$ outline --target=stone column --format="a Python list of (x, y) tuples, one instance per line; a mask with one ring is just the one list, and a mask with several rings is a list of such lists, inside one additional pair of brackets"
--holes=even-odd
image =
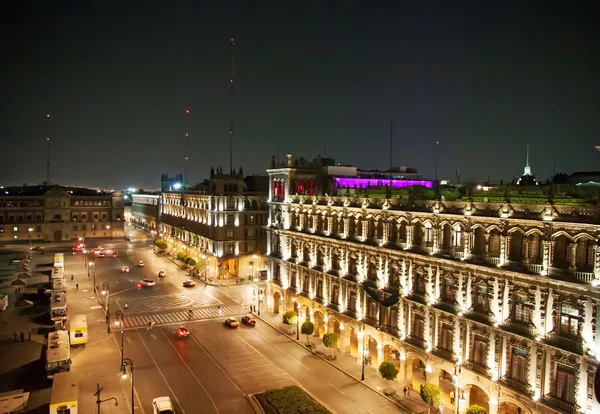
[(389, 241), (391, 230), (392, 223), (383, 223), (382, 225), (382, 229), (383, 233), (381, 236), (383, 245), (387, 244)]
[(594, 279), (599, 280), (600, 280), (600, 246), (596, 245), (594, 245), (594, 269), (593, 267), (594, 275)]
[(330, 216), (328, 217), (327, 218), (327, 229), (326, 229), (330, 234), (333, 233), (333, 222), (334, 218)]
[(406, 227), (406, 236), (405, 249), (410, 249), (412, 245), (413, 239), (413, 227), (411, 224), (407, 224)]
[(489, 242), (490, 234), (488, 233), (487, 232), (484, 236), (485, 241), (484, 250), (484, 255), (487, 256), (488, 256), (489, 252)]
[(364, 241), (365, 240), (369, 237), (368, 231), (369, 221), (365, 219), (362, 222), (362, 226), (361, 237)]
[(524, 257), (523, 261), (527, 264), (530, 263), (530, 241), (528, 237), (526, 236), (525, 235), (523, 240), (524, 244)]
[(569, 245), (571, 253), (569, 270), (574, 271), (578, 270), (577, 269), (577, 242), (573, 242)]
[(349, 236), (349, 231), (350, 219), (346, 217), (343, 218), (344, 224), (344, 229), (343, 236), (344, 238), (348, 238)]
[(472, 236), (472, 232), (470, 231), (466, 231), (465, 229), (463, 237), (464, 238), (463, 245), (463, 249), (464, 259), (469, 259), (472, 253), (472, 242), (471, 244)]

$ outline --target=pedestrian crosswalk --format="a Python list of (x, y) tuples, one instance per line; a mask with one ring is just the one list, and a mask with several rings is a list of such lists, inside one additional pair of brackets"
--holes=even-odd
[(125, 309), (125, 304), (127, 304), (127, 309), (128, 313), (143, 313), (163, 311), (193, 306), (197, 307), (210, 306), (217, 306), (220, 302), (207, 292), (201, 291), (189, 291), (191, 292), (178, 293), (166, 295), (157, 295), (145, 297), (139, 297), (117, 296), (110, 300), (116, 302), (121, 309)]
[(170, 312), (142, 315), (127, 316), (123, 318), (123, 325), (125, 329), (131, 329), (148, 325), (151, 321), (156, 325), (163, 325), (168, 324), (202, 320), (206, 319), (223, 318), (248, 314), (247, 309), (239, 305), (222, 307), (221, 314), (216, 307), (200, 309), (193, 309), (191, 317), (189, 311)]

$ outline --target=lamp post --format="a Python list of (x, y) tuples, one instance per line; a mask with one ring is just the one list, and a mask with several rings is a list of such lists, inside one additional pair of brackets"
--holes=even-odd
[(359, 339), (363, 338), (362, 339), (362, 345), (361, 366), (361, 381), (365, 381), (365, 352), (366, 354), (365, 347), (365, 336), (363, 331), (360, 331), (358, 334)]
[(296, 340), (299, 340), (299, 310), (298, 295), (296, 295), (293, 299), (295, 311), (296, 313)]
[(122, 370), (122, 378), (126, 380), (127, 376), (126, 367), (129, 367), (130, 374), (131, 380), (131, 413), (133, 414), (134, 412), (134, 401), (135, 403), (134, 394), (134, 365), (133, 361), (129, 358), (125, 358), (123, 359)]
[(123, 331), (124, 325), (124, 315), (123, 311), (119, 310), (118, 309), (115, 313), (115, 323), (114, 321), (115, 326), (120, 327), (121, 339), (121, 367), (123, 366), (124, 352), (124, 329)]
[(461, 370), (461, 366), (458, 362), (455, 366), (454, 371), (455, 392), (456, 414), (460, 413), (460, 402), (462, 390), (461, 387), (461, 380), (460, 376)]
[(102, 289), (101, 294), (106, 296), (105, 297), (105, 303), (104, 303), (106, 314), (107, 329), (107, 333), (111, 333), (110, 323), (109, 302), (109, 295), (110, 297), (109, 288), (109, 283), (107, 282), (103, 282), (102, 285)]
[(29, 246), (31, 252), (32, 249), (32, 244), (31, 233), (33, 230), (34, 229), (30, 227), (29, 229), (28, 227), (29, 237)]

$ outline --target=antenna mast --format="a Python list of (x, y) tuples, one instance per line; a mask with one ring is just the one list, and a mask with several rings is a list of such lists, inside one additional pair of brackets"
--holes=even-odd
[(392, 185), (392, 172), (393, 158), (392, 154), (393, 146), (393, 118), (394, 117), (390, 116), (390, 132), (389, 153), (389, 168), (390, 184), (390, 188)]
[(189, 113), (190, 113), (189, 109), (186, 109), (185, 112), (186, 116), (185, 117), (185, 131), (186, 129), (185, 136), (185, 160), (184, 175), (183, 184), (189, 184), (189, 130), (188, 132), (189, 126)]
[(230, 158), (229, 162), (230, 164), (230, 174), (234, 173), (233, 172), (233, 149), (234, 129), (234, 125), (233, 106), (235, 69), (234, 51), (235, 43), (235, 38), (231, 37), (230, 40), (230, 56), (231, 66), (230, 89), (230, 108), (231, 112), (230, 129), (229, 133), (230, 137)]
[[(46, 175), (46, 186), (50, 186), (50, 137), (46, 137), (47, 147), (47, 152)], [(46, 119), (48, 120), (52, 119), (50, 114), (46, 114)]]

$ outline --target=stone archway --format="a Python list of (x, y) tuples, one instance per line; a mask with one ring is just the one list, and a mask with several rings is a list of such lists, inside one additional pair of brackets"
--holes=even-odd
[(353, 328), (355, 327), (350, 327), (350, 352), (351, 356), (358, 360), (359, 356), (359, 343), (357, 331)]
[(532, 412), (523, 405), (513, 400), (504, 400), (499, 403), (498, 414), (529, 414)]
[(399, 349), (395, 346), (394, 345), (386, 344), (383, 348), (383, 355), (384, 361), (388, 362), (392, 362), (399, 371), (400, 371), (400, 353)]
[(368, 361), (367, 359), (368, 364), (373, 366), (377, 368), (379, 364), (378, 357), (378, 342), (373, 336), (367, 335), (364, 337), (365, 343), (365, 350), (367, 351)]
[(453, 382), (453, 377), (451, 373), (445, 370), (440, 368), (437, 372), (437, 383), (434, 381), (441, 389), (440, 402), (442, 404), (452, 412), (456, 411), (455, 410), (456, 403), (455, 386)]
[(280, 306), (281, 294), (278, 292), (274, 292), (273, 295), (273, 313), (278, 314), (279, 314), (280, 310)]
[(303, 305), (301, 308), (300, 314), (304, 317), (304, 321), (311, 321), (311, 317), (310, 310), (307, 305)]
[(407, 355), (405, 376), (404, 380), (405, 384), (412, 385), (413, 390), (418, 393), (421, 384), (427, 383), (426, 360), (419, 355), (410, 351)]
[(322, 337), (324, 333), (325, 328), (324, 323), (324, 316), (320, 311), (316, 311), (315, 313), (314, 311), (314, 336), (317, 337)]
[(464, 387), (465, 399), (467, 402), (467, 407), (476, 404), (482, 407), (489, 413), (489, 399), (488, 395), (485, 390), (478, 386), (474, 384), (470, 384)]
[[(330, 316), (328, 320), (328, 328), (327, 332), (330, 333), (334, 333), (339, 337), (337, 338), (341, 338), (341, 332), (340, 325), (339, 321), (335, 318)], [(341, 341), (338, 341), (338, 347), (340, 342)]]

